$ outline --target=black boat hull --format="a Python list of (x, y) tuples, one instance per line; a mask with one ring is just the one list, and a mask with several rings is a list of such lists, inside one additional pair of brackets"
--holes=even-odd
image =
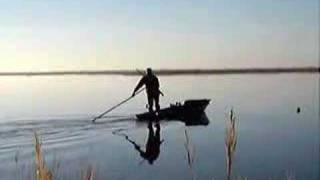
[(207, 119), (205, 114), (204, 112), (210, 101), (209, 99), (203, 99), (201, 100), (191, 100), (185, 101), (183, 105), (180, 104), (172, 105), (170, 107), (163, 109), (160, 110), (157, 114), (153, 112), (152, 113), (148, 112), (136, 115), (137, 119), (141, 121), (152, 120), (178, 120), (183, 121), (187, 124), (188, 123), (192, 124), (193, 122), (192, 121)]

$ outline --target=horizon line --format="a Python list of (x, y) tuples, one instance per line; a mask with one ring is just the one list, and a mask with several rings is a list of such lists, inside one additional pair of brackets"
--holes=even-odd
[[(310, 66), (306, 67), (279, 67), (257, 68), (233, 68), (213, 69), (215, 68), (209, 69), (168, 69), (157, 69), (153, 70), (156, 75), (164, 76), (183, 75), (211, 75), (218, 74), (216, 75), (223, 74), (267, 74), (290, 73), (320, 73), (320, 67), (314, 66)], [(0, 72), (0, 76), (51, 76), (72, 75), (115, 75), (134, 76), (141, 75), (141, 71), (143, 72), (145, 71), (140, 69), (132, 70), (127, 70), (122, 70), (65, 70), (43, 71), (28, 71), (6, 72)]]

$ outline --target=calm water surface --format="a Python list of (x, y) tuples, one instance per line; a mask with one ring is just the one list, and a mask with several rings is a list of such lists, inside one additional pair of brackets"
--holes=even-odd
[[(232, 180), (240, 177), (252, 179), (282, 179), (286, 177), (313, 180), (319, 179), (319, 75), (289, 74), (291, 75), (239, 75), (217, 76), (186, 76), (160, 77), (162, 90), (166, 95), (160, 99), (163, 107), (175, 102), (187, 99), (208, 98), (213, 99), (206, 112), (210, 122), (207, 126), (186, 126), (181, 121), (160, 122), (160, 152), (154, 156), (152, 163), (142, 157), (135, 147), (133, 143), (145, 150), (149, 131), (148, 124), (135, 121), (134, 114), (146, 111), (145, 107), (146, 99), (143, 93), (93, 125), (89, 119), (130, 96), (139, 77), (113, 76), (77, 76), (55, 77), (0, 77), (0, 84), (0, 169), (1, 179), (32, 179), (34, 172), (34, 158), (33, 135), (36, 130), (41, 140), (47, 166), (52, 170), (56, 179), (81, 179), (83, 172), (89, 167), (93, 167), (97, 179), (189, 179), (193, 177), (197, 179), (227, 179), (226, 129), (231, 108), (235, 113), (237, 143), (233, 153), (231, 174)], [(301, 107), (301, 112), (297, 114), (297, 107)], [(192, 160), (188, 162), (188, 150)], [(130, 141), (125, 139), (126, 134)]]

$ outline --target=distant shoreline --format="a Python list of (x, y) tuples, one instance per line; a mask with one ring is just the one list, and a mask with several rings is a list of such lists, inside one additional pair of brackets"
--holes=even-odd
[[(268, 74), (291, 73), (320, 73), (320, 67), (291, 67), (287, 68), (237, 68), (215, 69), (160, 69), (154, 70), (155, 74), (162, 76), (190, 75), (207, 75), (242, 74)], [(114, 75), (133, 76), (142, 75), (135, 70), (81, 70), (79, 71), (49, 71), (27, 72), (0, 72), (0, 76), (56, 76), (77, 75)]]

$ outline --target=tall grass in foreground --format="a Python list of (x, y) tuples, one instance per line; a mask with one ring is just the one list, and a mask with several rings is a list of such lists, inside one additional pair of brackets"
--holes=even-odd
[(227, 176), (227, 180), (229, 180), (233, 177), (231, 175), (232, 173), (232, 167), (233, 157), (236, 149), (237, 141), (236, 121), (236, 120), (233, 109), (231, 109), (230, 114), (227, 120), (226, 130), (225, 141), (226, 160)]
[(93, 168), (91, 166), (87, 168), (87, 169), (81, 177), (83, 177), (83, 180), (93, 180), (95, 176), (95, 172)]
[[(34, 133), (34, 137), (35, 155), (35, 162), (36, 166), (35, 173), (36, 180), (54, 180), (53, 171), (51, 171), (47, 168), (45, 163), (43, 153), (42, 155), (41, 143), (37, 134), (38, 133)], [(81, 176), (83, 180), (93, 180), (95, 176), (95, 174), (94, 169), (90, 166), (87, 170), (81, 173)], [(56, 173), (58, 173), (57, 171)]]
[(195, 174), (193, 168), (194, 159), (194, 155), (195, 153), (194, 148), (191, 143), (189, 135), (187, 129), (185, 129), (185, 136), (186, 140), (185, 144), (185, 148), (187, 152), (187, 157), (189, 169), (191, 175), (191, 179), (194, 180), (196, 179)]
[(52, 174), (45, 165), (44, 159), (42, 155), (41, 146), (41, 144), (38, 137), (36, 133), (34, 133), (35, 157), (36, 171), (35, 169), (36, 180), (53, 180), (53, 176)]

